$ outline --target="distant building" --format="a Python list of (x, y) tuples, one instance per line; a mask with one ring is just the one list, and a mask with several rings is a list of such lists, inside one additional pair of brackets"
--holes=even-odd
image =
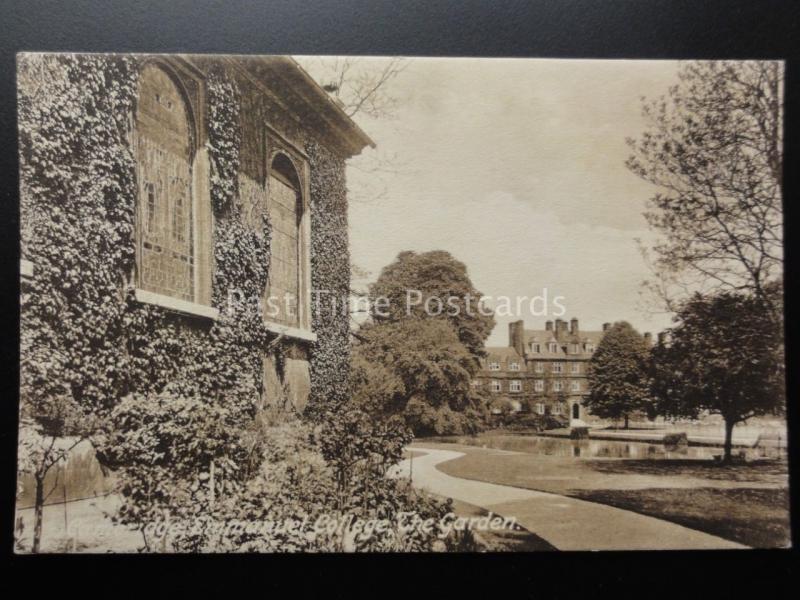
[[(580, 329), (578, 319), (574, 318), (568, 322), (561, 319), (545, 322), (545, 329), (525, 329), (522, 319), (509, 325), (509, 345), (504, 347), (486, 347), (487, 357), (482, 360), (481, 370), (473, 381), (473, 386), (498, 399), (507, 399), (515, 411), (528, 410), (537, 414), (561, 416), (566, 419), (593, 421), (582, 402), (588, 394), (587, 370), (589, 361), (611, 324), (607, 322), (600, 331), (584, 331)], [(645, 338), (649, 341), (651, 334), (645, 334)]]

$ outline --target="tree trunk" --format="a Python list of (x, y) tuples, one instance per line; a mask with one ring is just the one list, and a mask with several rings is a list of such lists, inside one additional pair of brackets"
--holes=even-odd
[(44, 484), (44, 477), (37, 474), (35, 477), (35, 492), (34, 515), (34, 527), (32, 553), (39, 553), (42, 533), (43, 514), (44, 496), (43, 492)]
[(731, 419), (725, 417), (725, 437), (724, 448), (723, 463), (727, 464), (731, 462), (732, 456), (732, 438), (733, 428), (736, 422)]
[(624, 429), (626, 429), (626, 431), (629, 427), (629, 417), (626, 413), (626, 415), (624, 415)]

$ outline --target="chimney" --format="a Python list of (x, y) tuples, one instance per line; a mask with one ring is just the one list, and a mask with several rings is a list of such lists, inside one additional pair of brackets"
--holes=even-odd
[(650, 332), (645, 332), (643, 335), (645, 343), (649, 346), (652, 345), (652, 336)]
[(545, 326), (546, 324), (546, 331), (553, 331), (553, 321), (549, 320), (547, 320)]
[(602, 326), (603, 333), (604, 332), (606, 332), (610, 329), (611, 325), (610, 323), (604, 323)]
[(524, 356), (524, 323), (522, 319), (509, 324), (509, 346), (514, 348), (520, 356)]
[(666, 332), (661, 331), (657, 335), (658, 345), (664, 345), (664, 344), (666, 340)]
[(570, 333), (573, 335), (577, 335), (579, 331), (579, 326), (578, 328), (579, 323), (577, 318), (572, 318), (570, 322)]
[(556, 319), (555, 324), (555, 335), (557, 340), (561, 341), (564, 335), (567, 331), (567, 322), (561, 319)]

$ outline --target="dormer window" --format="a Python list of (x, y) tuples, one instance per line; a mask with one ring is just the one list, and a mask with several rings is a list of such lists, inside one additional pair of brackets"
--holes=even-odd
[(570, 346), (570, 350), (572, 354), (578, 354), (579, 352), (579, 344), (577, 343), (572, 343)]
[(490, 362), (488, 365), (488, 369), (491, 371), (498, 371), (500, 370), (500, 366), (498, 362)]
[(548, 345), (548, 351), (552, 353), (556, 353), (558, 349), (558, 345), (554, 342), (550, 342)]
[(509, 365), (509, 370), (514, 371), (518, 371), (520, 370), (520, 366), (518, 362), (510, 362)]
[(540, 353), (541, 351), (541, 344), (539, 343), (532, 343), (530, 344), (531, 348), (532, 353)]
[(587, 343), (585, 346), (586, 352), (590, 353), (594, 352), (594, 345), (590, 343)]

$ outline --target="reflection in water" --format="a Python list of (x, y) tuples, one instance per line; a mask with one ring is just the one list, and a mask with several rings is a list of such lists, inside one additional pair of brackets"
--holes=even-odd
[(473, 437), (467, 436), (453, 436), (431, 439), (447, 442), (479, 446), (546, 456), (592, 458), (668, 459), (686, 458), (709, 459), (722, 452), (722, 448), (708, 447), (678, 446), (667, 447), (662, 444), (639, 442), (606, 441), (593, 439), (575, 440), (564, 438), (540, 437), (533, 435), (494, 435), (490, 434)]

